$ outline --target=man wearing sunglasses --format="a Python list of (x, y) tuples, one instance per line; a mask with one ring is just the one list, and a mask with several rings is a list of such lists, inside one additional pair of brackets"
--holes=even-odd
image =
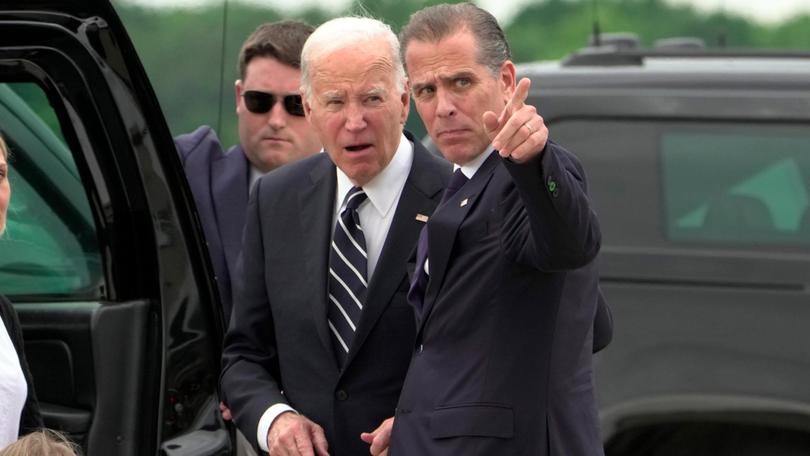
[(303, 44), (313, 30), (311, 26), (296, 21), (282, 21), (260, 25), (247, 39), (240, 50), (238, 69), (241, 78), (235, 82), (236, 110), (238, 117), (240, 143), (224, 152), (215, 132), (209, 126), (204, 126), (189, 134), (178, 136), (175, 140), (197, 207), (209, 247), (209, 251), (216, 275), (226, 323), (230, 318), (236, 261), (241, 248), (241, 240), (249, 191), (255, 181), (264, 174), (285, 164), (316, 153), (321, 149), (321, 144), (305, 118), (300, 95), (300, 55)]

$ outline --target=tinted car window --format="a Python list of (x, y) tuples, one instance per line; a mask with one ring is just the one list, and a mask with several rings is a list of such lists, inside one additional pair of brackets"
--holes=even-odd
[(808, 234), (808, 177), (810, 173), (810, 136), (805, 128), (786, 125), (757, 125), (745, 126), (722, 123), (693, 123), (614, 120), (568, 120), (554, 124), (554, 137), (577, 152), (588, 170), (592, 193), (602, 222), (606, 246), (685, 248), (702, 247), (786, 251), (810, 244)]
[(36, 300), (38, 296), (64, 296), (99, 297), (102, 290), (102, 270), (95, 226), (87, 197), (74, 161), (60, 134), (55, 133), (53, 128), (59, 128), (45, 95), (35, 83), (0, 84), (0, 122), (11, 151), (10, 174), (12, 197), (8, 214), (7, 231), (0, 241), (0, 281), (3, 285), (3, 293), (21, 299)]
[(810, 243), (810, 238), (803, 232), (802, 219), (808, 211), (808, 187), (805, 177), (810, 171), (810, 136), (803, 129), (777, 126), (751, 127), (718, 126), (662, 133), (660, 148), (667, 239), (674, 241), (699, 241), (756, 245), (789, 245)]

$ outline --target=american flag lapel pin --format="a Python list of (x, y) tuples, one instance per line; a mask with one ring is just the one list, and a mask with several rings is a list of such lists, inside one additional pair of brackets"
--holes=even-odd
[(426, 215), (419, 213), (417, 213), (415, 217), (416, 220), (420, 222), (426, 223), (427, 222), (429, 217)]

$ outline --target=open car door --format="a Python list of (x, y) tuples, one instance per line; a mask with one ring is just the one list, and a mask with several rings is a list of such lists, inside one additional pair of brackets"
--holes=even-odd
[(216, 390), (223, 329), (219, 302), (201, 230), (169, 130), (137, 55), (116, 14), (106, 0), (21, 0), (0, 3), (0, 130), (9, 144), (12, 193), (6, 233), (0, 241), (0, 292), (13, 302), (23, 325), (26, 352), (46, 426), (67, 432), (83, 448), (85, 456), (170, 455), (231, 455), (231, 438), (219, 415)]

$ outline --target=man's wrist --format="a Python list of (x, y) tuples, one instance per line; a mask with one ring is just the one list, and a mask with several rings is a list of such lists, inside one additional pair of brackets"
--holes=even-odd
[(267, 446), (267, 439), (269, 431), (276, 419), (282, 414), (286, 412), (292, 412), (297, 414), (298, 412), (287, 404), (283, 403), (278, 403), (269, 407), (260, 418), (257, 429), (257, 433), (256, 435), (259, 448), (266, 452), (270, 452)]

